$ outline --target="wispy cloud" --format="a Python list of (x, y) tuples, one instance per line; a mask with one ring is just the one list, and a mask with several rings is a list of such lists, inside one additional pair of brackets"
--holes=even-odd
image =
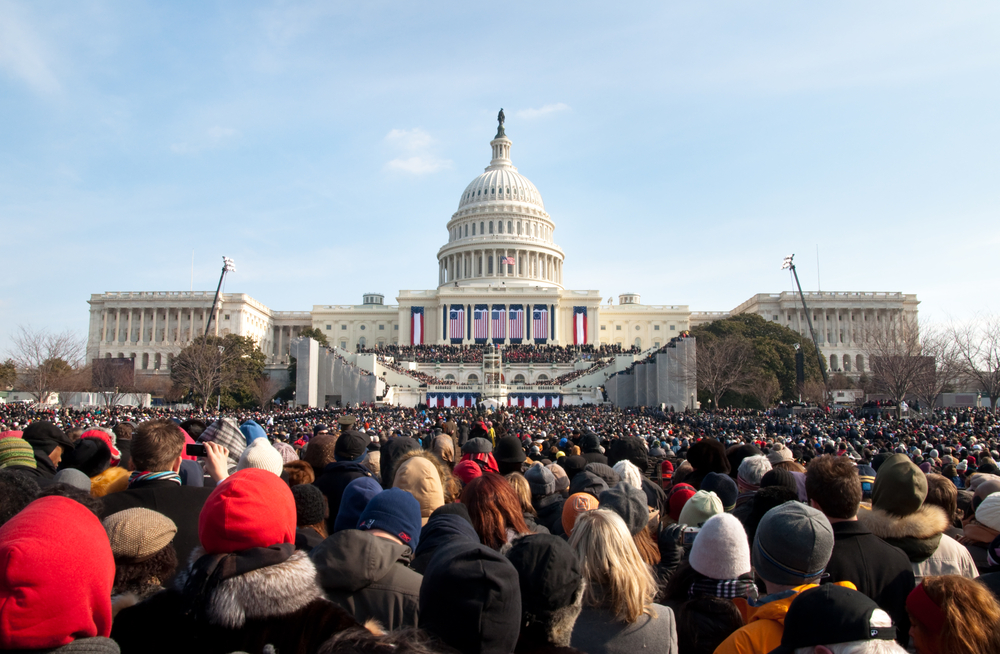
[(452, 161), (438, 158), (425, 151), (435, 142), (433, 138), (425, 131), (419, 128), (407, 129), (393, 129), (384, 137), (385, 142), (411, 156), (400, 156), (389, 161), (385, 166), (385, 170), (405, 173), (415, 175), (424, 175), (434, 173), (451, 167)]
[(192, 154), (204, 150), (219, 148), (240, 136), (240, 132), (234, 128), (219, 126), (212, 126), (203, 133), (195, 138), (184, 141), (171, 144), (170, 149), (174, 154)]
[(18, 14), (13, 4), (0, 3), (0, 13), (4, 14), (0, 22), (0, 70), (27, 83), (38, 92), (53, 93), (60, 90), (60, 83), (52, 68), (52, 55), (41, 39), (24, 18)]
[(570, 110), (570, 107), (564, 103), (561, 102), (552, 104), (546, 104), (539, 108), (532, 108), (520, 110), (515, 112), (515, 117), (528, 120), (536, 119), (551, 114)]

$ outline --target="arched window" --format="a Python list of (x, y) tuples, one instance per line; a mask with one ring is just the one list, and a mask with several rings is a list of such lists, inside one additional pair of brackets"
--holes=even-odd
[(364, 337), (360, 337), (358, 342), (359, 346), (363, 348), (364, 347), (366, 346), (366, 338)]
[(488, 260), (488, 274), (492, 274), (493, 272), (493, 259), (491, 256)]
[(525, 383), (525, 379), (524, 375), (519, 373), (514, 376), (513, 382), (516, 384), (521, 384)]
[(485, 234), (484, 223), (485, 222), (481, 222), (480, 225), (480, 234)]
[(489, 233), (492, 234), (494, 233), (494, 225), (493, 221), (490, 221), (489, 224)]
[(340, 343), (340, 348), (346, 351), (347, 349), (347, 342), (346, 340), (342, 340)]
[(508, 221), (507, 224), (507, 231), (508, 233), (512, 233), (512, 221)]
[(498, 221), (498, 233), (503, 234), (504, 232), (504, 226), (502, 221)]
[(113, 357), (112, 356), (111, 353), (106, 353), (105, 358), (109, 359)]
[(474, 373), (469, 375), (467, 379), (467, 383), (478, 383), (479, 381), (478, 375)]
[(851, 372), (851, 363), (850, 356), (844, 353), (843, 358), (843, 368), (845, 372)]
[(483, 275), (483, 271), (482, 256), (478, 256), (480, 257), (477, 257), (477, 263), (478, 261), (477, 270), (478, 270), (477, 275), (481, 277)]
[(450, 374), (446, 374), (444, 378), (447, 381), (453, 381), (455, 380), (455, 376), (454, 375), (449, 373)]
[(856, 371), (860, 373), (860, 372), (864, 372), (864, 359), (863, 355), (859, 354), (856, 357)]
[(469, 236), (469, 225), (467, 224), (465, 224), (464, 229), (464, 236), (467, 237)]
[(830, 369), (834, 371), (839, 370), (837, 356), (831, 353), (830, 358)]
[(475, 223), (472, 223), (472, 235), (475, 236), (476, 234), (476, 227)]
[(545, 374), (539, 374), (537, 378), (537, 381), (541, 382), (542, 381), (546, 381), (550, 378)]
[(641, 350), (642, 348), (642, 342), (641, 337), (636, 337), (635, 341), (634, 342), (635, 346)]
[(520, 221), (518, 221), (517, 224), (517, 234), (520, 235), (522, 234), (522, 225)]

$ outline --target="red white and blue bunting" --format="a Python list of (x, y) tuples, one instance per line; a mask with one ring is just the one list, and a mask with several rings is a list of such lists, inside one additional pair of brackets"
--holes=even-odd
[(426, 395), (426, 403), (428, 407), (436, 407), (440, 408), (451, 407), (466, 407), (470, 408), (474, 407), (479, 400), (481, 393), (459, 392), (428, 392)]
[(512, 393), (508, 395), (508, 406), (531, 407), (546, 407), (551, 408), (561, 406), (561, 395), (557, 394)]

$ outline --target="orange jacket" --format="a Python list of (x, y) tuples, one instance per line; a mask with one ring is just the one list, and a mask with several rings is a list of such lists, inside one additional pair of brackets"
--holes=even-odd
[[(798, 593), (816, 587), (816, 584), (806, 584), (786, 592), (784, 596), (756, 607), (748, 605), (745, 600), (734, 600), (744, 617), (745, 626), (734, 632), (715, 650), (714, 654), (767, 654), (780, 645), (784, 626), (784, 619), (790, 605)], [(837, 582), (837, 584), (855, 590), (854, 584), (850, 582)]]

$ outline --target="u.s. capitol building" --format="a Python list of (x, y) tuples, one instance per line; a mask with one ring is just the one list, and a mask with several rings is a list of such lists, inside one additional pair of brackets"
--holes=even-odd
[[(275, 311), (246, 294), (224, 293), (217, 308), (211, 331), (221, 335), (232, 333), (253, 337), (274, 367), (287, 365), (293, 341), (305, 327), (325, 332), (331, 345), (352, 357), (358, 346), (429, 344), (518, 344), (593, 345), (612, 344), (646, 350), (664, 345), (691, 327), (736, 313), (755, 313), (810, 336), (797, 293), (757, 294), (731, 311), (692, 312), (686, 304), (643, 304), (635, 293), (620, 294), (617, 303), (605, 303), (600, 290), (571, 290), (565, 286), (564, 253), (555, 240), (556, 223), (546, 210), (539, 189), (511, 163), (511, 142), (501, 122), (492, 142), (489, 166), (462, 191), (456, 211), (445, 224), (447, 240), (437, 253), (438, 285), (435, 289), (398, 291), (395, 304), (386, 304), (381, 293), (366, 293), (361, 304), (317, 304), (308, 311)], [(167, 374), (172, 357), (204, 331), (214, 298), (213, 292), (149, 291), (96, 293), (90, 297), (88, 359), (133, 357), (137, 373)], [(831, 370), (858, 373), (867, 367), (859, 337), (865, 324), (903, 315), (916, 317), (917, 296), (903, 293), (824, 292), (806, 294), (819, 345)], [(480, 370), (446, 370), (450, 382), (463, 383), (480, 379)], [(557, 370), (518, 372), (526, 384), (552, 379)]]

